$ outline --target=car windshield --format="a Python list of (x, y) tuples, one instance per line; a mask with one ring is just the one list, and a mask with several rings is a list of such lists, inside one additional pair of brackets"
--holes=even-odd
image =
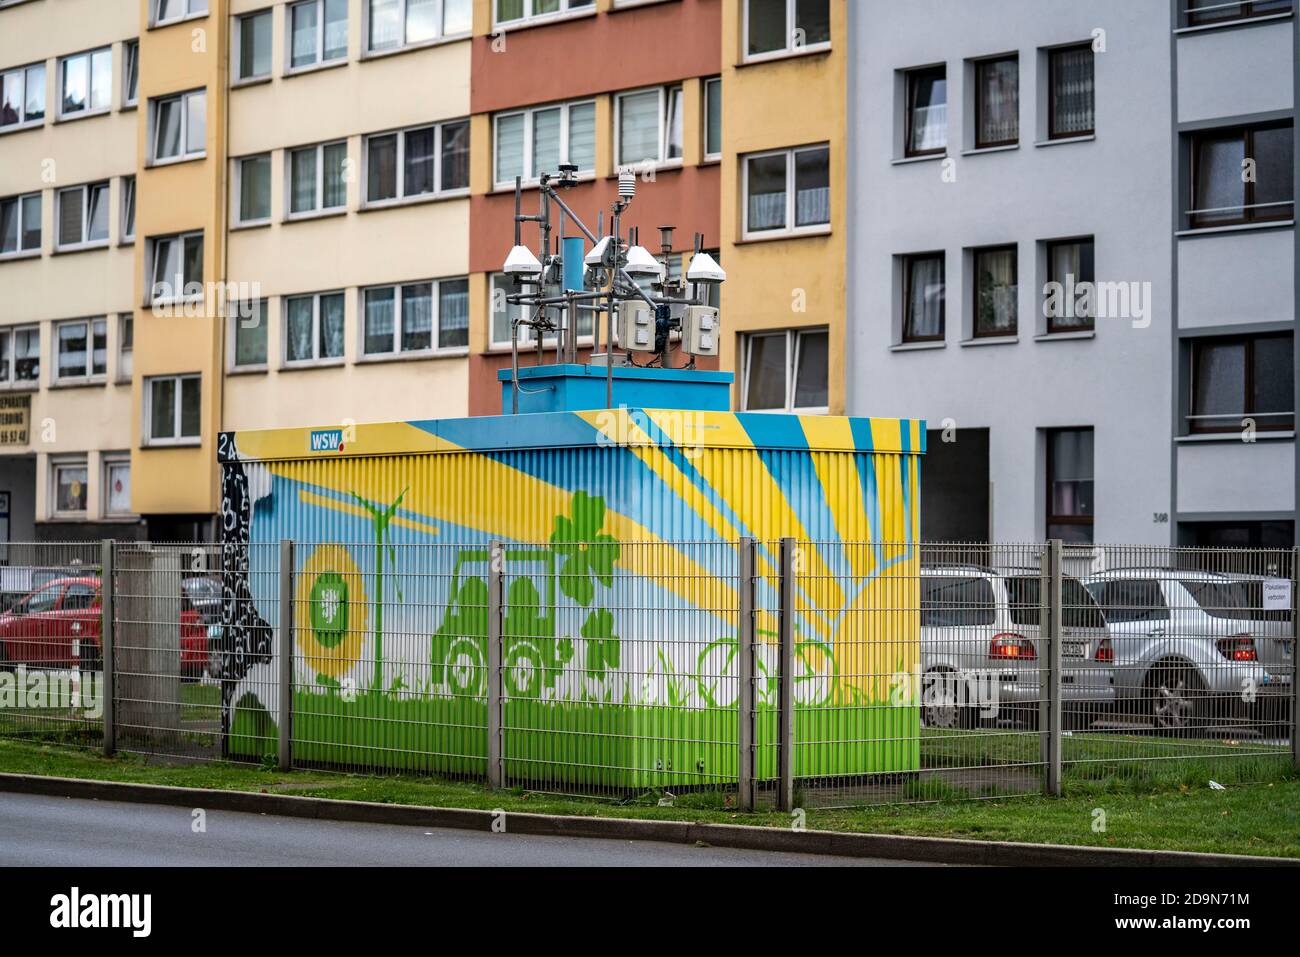
[[(1062, 581), (1062, 620), (1065, 627), (1082, 628), (1103, 628), (1105, 624), (1102, 613), (1094, 598), (1079, 580), (1065, 576)], [(1015, 576), (1006, 578), (1010, 616), (1015, 625), (1034, 626), (1040, 624), (1040, 579), (1036, 576)]]

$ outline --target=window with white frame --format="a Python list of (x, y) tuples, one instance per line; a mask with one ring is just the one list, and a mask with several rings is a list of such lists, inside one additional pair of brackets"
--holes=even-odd
[(345, 140), (333, 143), (312, 145), (289, 150), (286, 155), (288, 186), (286, 193), (287, 211), (290, 217), (310, 215), (330, 210), (342, 209), (346, 206), (347, 196), (346, 172), (347, 146)]
[(473, 0), (363, 0), (366, 25), (366, 49), (371, 52), (382, 52), (469, 33), (472, 28)]
[(122, 100), (124, 108), (137, 105), (138, 101), (139, 75), (139, 40), (128, 40), (123, 43), (123, 95)]
[(593, 0), (493, 0), (494, 23), (498, 25), (509, 25), (582, 11), (587, 11), (593, 9)]
[(721, 77), (716, 77), (704, 81), (704, 160), (715, 160), (721, 158), (722, 148), (722, 136)]
[(745, 60), (751, 60), (802, 52), (816, 52), (830, 47), (830, 0), (743, 0), (744, 10)]
[(0, 256), (40, 253), (42, 241), (42, 194), (40, 192), (0, 199)]
[(118, 517), (132, 514), (131, 507), (131, 473), (129, 456), (122, 454), (102, 457), (102, 502), (101, 513), (106, 516)]
[[(489, 303), (489, 322), (490, 348), (509, 348), (511, 341), (511, 329), (515, 320), (528, 314), (527, 307), (509, 303), (508, 297), (521, 291), (512, 277), (501, 272), (491, 275)], [(577, 326), (579, 344), (593, 342), (595, 321), (593, 312), (580, 308)], [(521, 327), (519, 331), (519, 341), (521, 345), (535, 344), (532, 327)], [(558, 337), (555, 332), (544, 337), (544, 344), (554, 344)]]
[(469, 185), (469, 121), (457, 121), (411, 129), (367, 136), (365, 140), (366, 171), (366, 203), (370, 205), (420, 196), (460, 193), (467, 190)]
[(556, 173), (560, 164), (573, 164), (579, 173), (593, 173), (595, 169), (595, 101), (588, 100), (553, 105), (499, 114), (494, 117), (494, 181), (498, 187), (512, 185), (517, 175), (527, 182), (536, 182), (543, 172)]
[(0, 386), (33, 387), (40, 381), (40, 324), (0, 328)]
[(84, 514), (87, 506), (87, 482), (88, 472), (86, 459), (54, 460), (51, 466), (51, 478), (53, 489), (51, 512), (52, 516), (67, 516)]
[(134, 316), (128, 313), (118, 315), (117, 354), (117, 365), (116, 374), (119, 381), (130, 381), (133, 368), (133, 336)]
[(682, 86), (671, 86), (619, 94), (616, 98), (616, 153), (618, 166), (626, 166), (645, 162), (658, 163), (680, 160), (683, 155), (683, 117)]
[(342, 359), (344, 354), (344, 295), (341, 291), (290, 297), (283, 300), (284, 319), (283, 358), (286, 365), (310, 364)]
[(0, 72), (0, 130), (38, 124), (43, 122), (45, 114), (46, 88), (46, 72), (44, 62)]
[(102, 317), (58, 322), (54, 324), (54, 364), (56, 381), (62, 383), (72, 381), (102, 378), (107, 373), (107, 319)]
[(175, 22), (192, 17), (206, 15), (208, 11), (208, 0), (151, 0), (152, 23), (155, 27)]
[(206, 90), (195, 90), (185, 93), (151, 100), (151, 160), (155, 163), (198, 158), (205, 155), (206, 143)]
[(265, 368), (267, 363), (268, 301), (264, 299), (233, 304), (230, 320), (231, 330), (231, 368), (236, 369)]
[(126, 242), (134, 241), (135, 236), (135, 211), (136, 177), (132, 175), (121, 178), (121, 215), (122, 221), (120, 231), (121, 241)]
[(203, 232), (196, 232), (155, 237), (150, 240), (150, 304), (156, 304), (201, 299), (203, 295)]
[(821, 145), (747, 155), (743, 164), (745, 205), (743, 231), (746, 238), (828, 231), (830, 222), (830, 191), (829, 146)]
[(109, 182), (103, 182), (62, 189), (57, 192), (56, 213), (57, 226), (56, 239), (56, 249), (62, 251), (106, 245), (109, 237)]
[(316, 65), (347, 58), (348, 0), (306, 0), (290, 5), (288, 17), (289, 44), (288, 61), (290, 71), (306, 69)]
[(235, 183), (237, 200), (235, 221), (239, 226), (269, 222), (271, 214), (271, 157), (269, 153), (235, 159)]
[(824, 412), (828, 406), (828, 358), (829, 336), (827, 328), (754, 333), (745, 336), (742, 399), (742, 409), (748, 411)]
[(362, 353), (366, 356), (375, 356), (463, 349), (468, 345), (468, 280), (463, 277), (436, 281), (367, 288), (362, 291)]
[(71, 118), (106, 111), (110, 108), (112, 99), (112, 48), (105, 47), (100, 49), (61, 58), (58, 63), (60, 98), (59, 114), (61, 118)]
[(199, 374), (146, 377), (144, 383), (144, 443), (153, 446), (191, 444), (198, 444), (201, 437), (201, 399)]
[(272, 27), (272, 11), (267, 9), (237, 17), (235, 22), (234, 55), (234, 72), (238, 82), (268, 77), (271, 71)]

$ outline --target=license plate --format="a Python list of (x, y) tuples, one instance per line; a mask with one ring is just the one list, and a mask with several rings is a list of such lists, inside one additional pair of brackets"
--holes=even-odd
[(1083, 658), (1086, 653), (1087, 643), (1079, 641), (1064, 641), (1062, 645), (1062, 655), (1066, 657)]

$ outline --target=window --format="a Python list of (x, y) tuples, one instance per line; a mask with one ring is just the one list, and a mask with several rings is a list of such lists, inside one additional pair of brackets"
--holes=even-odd
[(131, 475), (129, 458), (105, 458), (103, 462), (102, 513), (107, 516), (119, 516), (131, 514)]
[(468, 279), (447, 279), (439, 281), (363, 289), (363, 354), (369, 356), (463, 348), (468, 345)]
[(1294, 156), (1293, 123), (1282, 125), (1248, 127), (1195, 134), (1191, 140), (1191, 177), (1192, 193), (1189, 226), (1208, 227), (1290, 219), (1294, 214)]
[(206, 137), (206, 97), (204, 89), (152, 101), (153, 122), (152, 127), (152, 161), (156, 163), (165, 161), (197, 158), (205, 155)]
[(60, 101), (59, 116), (65, 118), (106, 111), (110, 108), (112, 96), (112, 52), (110, 47), (62, 58), (59, 62)]
[(133, 332), (134, 318), (132, 314), (121, 314), (118, 318), (118, 344), (117, 375), (118, 381), (130, 381), (133, 367)]
[(1293, 0), (1239, 0), (1232, 2), (1225, 0), (1188, 0), (1186, 7), (1186, 21), (1189, 26), (1205, 25), (1241, 19), (1287, 13), (1292, 10)]
[(825, 145), (751, 155), (745, 158), (745, 237), (828, 231), (830, 219), (829, 148)]
[(84, 460), (79, 461), (57, 462), (52, 464), (54, 491), (53, 515), (77, 514), (86, 512), (87, 488), (87, 466)]
[(1124, 578), (1100, 582), (1091, 582), (1086, 586), (1096, 599), (1107, 622), (1112, 624), (1136, 621), (1156, 621), (1169, 619), (1169, 609), (1159, 582), (1153, 579), (1133, 578)]
[(494, 7), (494, 23), (499, 24), (506, 24), (583, 10), (590, 10), (593, 6), (593, 0), (492, 0)]
[(1261, 336), (1193, 339), (1191, 347), (1191, 412), (1187, 419), (1192, 432), (1240, 432), (1246, 427), (1245, 418), (1253, 419), (1257, 430), (1292, 430), (1294, 426), (1294, 389), (1293, 338), (1290, 333)]
[[(1094, 240), (1088, 238), (1050, 242), (1046, 244), (1047, 268), (1049, 289), (1044, 308), (1049, 333), (1089, 330), (1094, 327), (1095, 299), (1087, 293), (1095, 281), (1094, 254)], [(1088, 284), (1084, 289), (1080, 289), (1081, 284)]]
[(145, 408), (144, 412), (145, 444), (152, 445), (198, 444), (201, 436), (201, 416), (200, 375), (146, 377), (144, 384)]
[(974, 66), (976, 90), (975, 95), (975, 148), (986, 148), (1015, 144), (1019, 138), (1019, 61), (1016, 55), (977, 61)]
[(159, 26), (178, 21), (189, 17), (203, 15), (208, 12), (208, 0), (151, 0), (153, 12), (153, 26)]
[(43, 121), (45, 113), (46, 83), (45, 65), (41, 63), (14, 69), (0, 73), (0, 129), (39, 123)]
[(236, 369), (255, 367), (265, 367), (267, 360), (268, 302), (264, 299), (253, 302), (244, 302), (235, 304), (231, 317), (233, 344), (231, 366)]
[(40, 325), (0, 328), (0, 385), (33, 385), (39, 382), (40, 372)]
[(1092, 543), (1094, 506), (1093, 487), (1093, 429), (1048, 429), (1046, 436), (1047, 514), (1046, 519), (1047, 539), (1061, 539), (1068, 543)]
[(1012, 246), (973, 250), (974, 283), (974, 337), (1016, 335), (1018, 317), (1017, 248)]
[(185, 234), (157, 237), (152, 240), (150, 303), (164, 303), (202, 298), (203, 262), (203, 232)]
[(502, 114), (495, 116), (494, 157), (495, 182), (499, 186), (512, 185), (517, 175), (525, 181), (537, 181), (542, 172), (556, 173), (560, 164), (575, 164), (579, 173), (592, 173), (595, 169), (595, 102), (583, 101)]
[(347, 157), (347, 142), (321, 144), (289, 150), (286, 159), (288, 175), (287, 204), (290, 218), (345, 208), (347, 199), (346, 165)]
[(120, 231), (121, 239), (124, 243), (135, 240), (135, 210), (136, 176), (124, 176), (121, 181), (121, 213), (122, 221)]
[(379, 52), (432, 41), (444, 37), (470, 33), (472, 26), (472, 0), (364, 0), (368, 30), (367, 49), (372, 52)]
[(342, 358), (344, 354), (344, 294), (339, 292), (290, 297), (284, 300), (285, 323), (284, 332), (284, 363), (289, 364), (302, 364)]
[(36, 253), (41, 251), (42, 229), (42, 193), (33, 193), (25, 195), (0, 199), (0, 256)]
[(905, 155), (909, 157), (945, 153), (947, 144), (946, 79), (946, 67), (939, 67), (909, 71), (906, 75), (906, 132)]
[(903, 289), (902, 338), (903, 342), (942, 341), (945, 337), (945, 261), (942, 253), (903, 256)]
[(139, 69), (139, 40), (128, 40), (123, 43), (124, 76), (123, 107), (133, 106), (138, 103)]
[(291, 5), (289, 13), (289, 26), (290, 34), (289, 65), (291, 70), (305, 69), (318, 64), (346, 58), (347, 52), (348, 0), (308, 0)]
[(270, 218), (270, 177), (271, 159), (269, 153), (235, 160), (235, 194), (237, 198), (235, 221), (238, 226), (268, 222)]
[(743, 390), (743, 410), (748, 411), (825, 412), (828, 405), (828, 357), (829, 335), (827, 329), (812, 329), (750, 334), (746, 337)]
[(993, 625), (996, 613), (996, 600), (990, 579), (970, 577), (921, 575), (920, 584), (920, 622), (923, 627), (951, 627)]
[(109, 183), (105, 182), (59, 190), (57, 194), (57, 235), (56, 248), (60, 250), (75, 249), (107, 244), (109, 232)]
[(1050, 140), (1091, 135), (1095, 132), (1094, 97), (1094, 54), (1090, 44), (1049, 50), (1049, 88), (1048, 133)]
[(721, 123), (722, 125), (721, 78), (713, 78), (705, 81), (704, 100), (704, 113), (705, 121), (704, 144), (705, 160), (720, 159), (722, 151)]
[[(512, 277), (499, 273), (491, 276), (490, 315), (490, 348), (501, 348), (510, 346), (512, 323), (526, 313), (526, 307), (509, 303), (507, 297), (520, 291)], [(579, 314), (577, 331), (580, 343), (592, 341), (594, 330), (594, 316), (590, 311), (582, 310)], [(524, 346), (537, 344), (531, 327), (519, 327), (519, 343)], [(544, 345), (554, 345), (558, 338), (557, 333), (549, 333), (544, 338)]]
[(668, 87), (621, 94), (616, 97), (617, 165), (625, 166), (646, 162), (655, 163), (679, 160), (683, 157), (683, 121), (682, 86)]
[(756, 59), (804, 51), (812, 52), (828, 48), (831, 40), (829, 0), (745, 0), (745, 15), (746, 59)]
[(57, 381), (62, 382), (103, 377), (107, 370), (107, 318), (95, 318), (55, 323), (55, 373)]
[(236, 18), (235, 57), (235, 75), (240, 82), (269, 76), (271, 71), (272, 12), (268, 9), (255, 13), (249, 14)]
[(469, 124), (466, 120), (402, 131), (368, 136), (365, 141), (366, 159), (366, 203), (372, 204), (424, 196), (455, 193), (469, 189)]

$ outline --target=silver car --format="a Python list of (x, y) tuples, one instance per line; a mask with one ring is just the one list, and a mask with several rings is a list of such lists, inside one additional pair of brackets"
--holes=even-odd
[[(965, 727), (1006, 717), (1032, 724), (1038, 720), (1041, 680), (1046, 668), (1040, 634), (1040, 582), (1038, 570), (999, 570), (981, 565), (931, 565), (921, 567), (921, 698), (923, 723), (929, 727)], [(1113, 676), (1105, 658), (1106, 626), (1099, 609), (1077, 579), (1067, 577), (1063, 582), (1062, 703), (1069, 711), (1089, 713), (1111, 704), (1115, 695)]]
[(1269, 612), (1262, 609), (1262, 577), (1151, 567), (1117, 569), (1088, 576), (1084, 582), (1105, 614), (1111, 639), (1118, 711), (1144, 716), (1161, 731), (1190, 733), (1226, 726), (1255, 725), (1266, 731), (1288, 722), (1294, 666), (1294, 638), (1289, 612)]

